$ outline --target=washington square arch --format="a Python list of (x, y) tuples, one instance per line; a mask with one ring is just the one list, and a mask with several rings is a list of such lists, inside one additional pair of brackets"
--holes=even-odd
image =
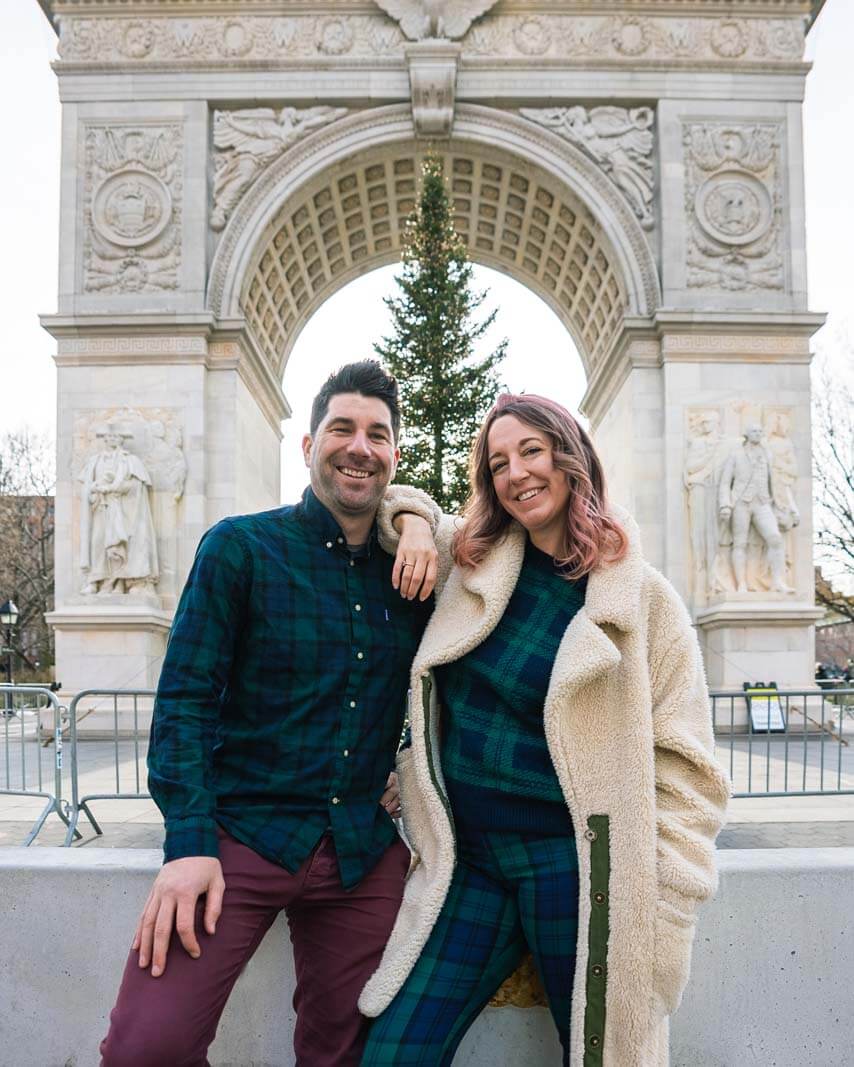
[[(40, 0), (59, 37), (58, 79), (63, 108), (59, 310), (42, 321), (56, 340), (59, 387), (56, 600), (57, 674), (66, 689), (155, 685), (175, 602), (203, 531), (220, 517), (279, 505), (281, 421), (290, 415), (282, 375), (302, 326), (329, 296), (356, 276), (399, 259), (404, 222), (414, 206), (421, 159), (430, 148), (443, 156), (458, 228), (474, 261), (499, 269), (530, 288), (554, 310), (578, 347), (588, 379), (582, 406), (606, 465), (612, 496), (632, 510), (641, 528), (645, 552), (684, 595), (700, 633), (711, 687), (740, 688), (743, 681), (773, 678), (782, 686), (810, 683), (814, 657), (810, 453), (810, 338), (822, 321), (807, 305), (801, 105), (806, 75), (805, 36), (822, 3), (812, 0), (445, 0)], [(112, 522), (133, 530), (134, 557), (105, 567)]]

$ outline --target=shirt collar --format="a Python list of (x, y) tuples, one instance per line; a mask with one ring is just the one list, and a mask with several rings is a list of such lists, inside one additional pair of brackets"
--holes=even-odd
[[(309, 485), (305, 490), (300, 501), (296, 506), (296, 512), (301, 522), (327, 547), (334, 546), (348, 553), (346, 538), (339, 524), (332, 514), (317, 497)], [(354, 555), (359, 556), (369, 556), (377, 537), (376, 519), (371, 528), (366, 545)]]

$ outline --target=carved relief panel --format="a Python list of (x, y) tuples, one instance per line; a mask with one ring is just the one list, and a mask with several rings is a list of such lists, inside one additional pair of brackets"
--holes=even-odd
[(696, 608), (714, 600), (742, 594), (794, 594), (794, 531), (801, 521), (796, 501), (799, 466), (790, 432), (793, 408), (736, 401), (728, 405), (693, 407), (686, 410), (683, 480), (687, 513), (691, 574), (691, 599)]
[(180, 123), (124, 125), (126, 124), (88, 124), (85, 129), (83, 288), (86, 292), (128, 294), (178, 289), (180, 283), (183, 185), (183, 131)]
[(232, 211), (245, 192), (268, 166), (283, 154), (287, 149), (312, 131), (346, 114), (347, 108), (320, 106), (302, 109), (286, 106), (278, 109), (260, 108), (215, 112), (213, 129), (214, 165), (213, 208), (210, 221), (211, 228), (218, 231), (223, 229)]
[(687, 224), (687, 288), (747, 292), (759, 290), (782, 290), (785, 286), (783, 203), (782, 125), (778, 123), (745, 124), (714, 122), (692, 123), (683, 125), (685, 164), (685, 208)]
[(591, 107), (573, 106), (562, 108), (520, 108), (520, 114), (529, 120), (546, 127), (577, 146), (589, 156), (621, 191), (645, 229), (652, 229), (655, 223), (653, 212), (654, 180), (654, 111), (649, 107), (626, 108), (614, 106)]
[(75, 418), (72, 452), (72, 477), (75, 488), (78, 578), (78, 591), (87, 598), (111, 595), (174, 597), (178, 591), (178, 556), (179, 506), (184, 493), (187, 471), (179, 413), (171, 409), (142, 409), (123, 407), (81, 412)]

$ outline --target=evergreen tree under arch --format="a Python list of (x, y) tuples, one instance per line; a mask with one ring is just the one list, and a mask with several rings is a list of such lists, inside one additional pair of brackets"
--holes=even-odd
[(467, 458), (473, 438), (501, 388), (496, 369), (506, 353), (506, 338), (488, 356), (476, 357), (475, 346), (495, 320), (497, 309), (478, 322), (473, 317), (488, 294), (472, 290), (472, 266), (467, 257), (465, 245), (453, 226), (452, 204), (444, 182), (441, 158), (431, 155), (423, 163), (421, 190), (417, 208), (408, 221), (404, 239), (402, 272), (395, 278), (400, 294), (385, 299), (393, 318), (393, 332), (373, 347), (399, 384), (404, 430), (398, 480), (426, 490), (445, 511), (457, 512), (468, 495)]

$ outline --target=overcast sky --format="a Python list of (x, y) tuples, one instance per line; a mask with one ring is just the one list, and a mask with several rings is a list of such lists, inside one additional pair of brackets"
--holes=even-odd
[[(0, 170), (0, 299), (4, 340), (0, 353), (0, 430), (29, 426), (52, 432), (55, 426), (55, 369), (51, 358), (55, 343), (40, 327), (36, 316), (56, 309), (60, 113), (55, 78), (48, 64), (55, 55), (55, 37), (35, 0), (1, 0), (0, 5), (0, 88), (4, 101), (4, 165)], [(808, 57), (816, 64), (807, 81), (805, 116), (808, 248), (811, 308), (831, 313), (822, 343), (842, 351), (834, 337), (852, 330), (852, 250), (854, 246), (854, 138), (851, 131), (854, 84), (851, 44), (854, 39), (854, 4), (847, 0), (829, 0), (808, 41)], [(390, 328), (382, 296), (393, 290), (394, 268), (385, 268), (347, 286), (327, 301), (305, 328), (292, 354), (283, 385), (295, 415), (285, 426), (283, 449), (283, 500), (294, 499), (306, 480), (297, 452), (312, 393), (335, 365), (371, 354), (371, 345)], [(501, 374), (511, 389), (547, 393), (575, 410), (584, 390), (584, 376), (577, 353), (554, 313), (527, 289), (500, 274), (477, 267), (477, 285), (491, 289), (486, 305), (500, 307), (499, 322), (487, 344), (507, 334), (511, 351)]]

